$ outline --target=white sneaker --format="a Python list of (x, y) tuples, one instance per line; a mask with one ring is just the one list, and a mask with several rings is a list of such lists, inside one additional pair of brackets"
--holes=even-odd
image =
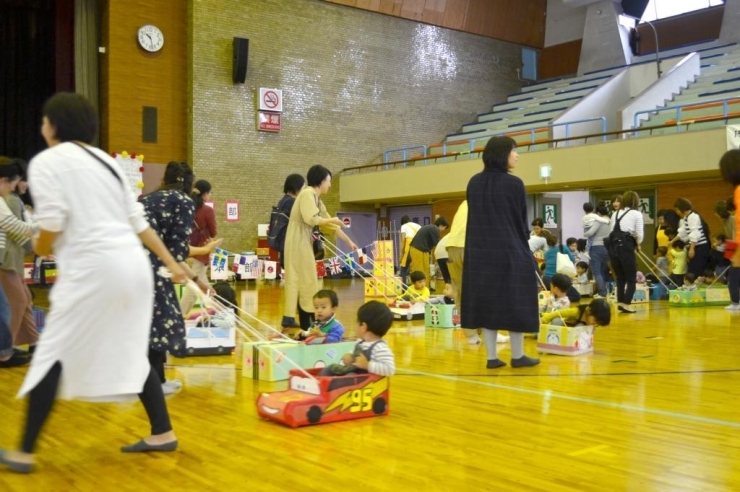
[(605, 298), (597, 293), (592, 296), (593, 299), (600, 299)]
[(725, 310), (730, 311), (740, 311), (740, 304), (730, 303), (732, 304), (730, 304), (724, 308)]
[(511, 337), (498, 334), (497, 337), (497, 343), (505, 343), (509, 341), (510, 338)]
[(182, 389), (182, 384), (180, 380), (174, 379), (176, 380), (169, 380), (162, 384), (163, 393), (166, 395), (173, 394), (177, 392)]
[(472, 345), (476, 345), (481, 343), (481, 341), (480, 337), (476, 334), (468, 338), (468, 344)]

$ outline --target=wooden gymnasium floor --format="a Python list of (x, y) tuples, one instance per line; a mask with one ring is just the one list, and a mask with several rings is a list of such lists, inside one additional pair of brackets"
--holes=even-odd
[[(182, 392), (167, 399), (181, 447), (175, 454), (123, 455), (117, 449), (147, 434), (147, 423), (140, 404), (92, 404), (60, 401), (39, 443), (37, 473), (26, 477), (0, 471), (0, 491), (132, 490), (377, 490), (470, 491), (474, 490), (617, 491), (740, 490), (740, 405), (739, 316), (721, 308), (669, 309), (665, 303), (655, 302), (632, 315), (615, 315), (612, 326), (598, 330), (595, 354), (576, 357), (545, 356), (536, 368), (485, 370), (486, 350), (481, 346), (469, 346), (460, 330), (425, 329), (420, 322), (398, 322), (387, 338), (396, 355), (398, 374), (392, 378), (390, 416), (292, 430), (256, 417), (255, 401), (259, 392), (286, 387), (286, 383), (263, 383), (241, 378), (240, 351), (230, 356), (193, 358), (173, 361), (167, 375), (184, 381)], [(22, 368), (0, 371), (0, 447), (16, 445), (23, 419), (24, 403), (13, 398), (26, 371)], [(338, 291), (341, 303), (339, 317), (352, 334), (355, 314), (364, 294), (361, 280), (326, 281), (326, 285)], [(246, 287), (258, 291), (260, 317), (269, 322), (280, 322), (281, 289), (270, 282)], [(527, 354), (535, 355), (535, 340), (526, 339)], [(508, 344), (501, 348), (502, 359), (509, 360)]]

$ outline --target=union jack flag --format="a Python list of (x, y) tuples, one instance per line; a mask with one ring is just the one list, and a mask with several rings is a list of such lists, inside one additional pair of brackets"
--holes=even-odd
[(329, 270), (331, 275), (336, 275), (342, 272), (342, 266), (340, 261), (338, 257), (333, 257), (328, 260), (328, 264)]

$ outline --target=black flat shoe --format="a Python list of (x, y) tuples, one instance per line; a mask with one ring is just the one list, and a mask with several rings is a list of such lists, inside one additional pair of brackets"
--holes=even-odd
[(489, 369), (493, 369), (502, 367), (507, 366), (505, 362), (499, 359), (493, 359), (487, 361), (487, 366), (485, 366)]
[(511, 359), (511, 364), (513, 368), (528, 367), (535, 366), (540, 363), (540, 359), (536, 358), (532, 358), (525, 356), (523, 356), (517, 359)]
[(34, 465), (29, 463), (23, 463), (12, 461), (7, 459), (6, 455), (7, 451), (0, 449), (0, 464), (5, 466), (16, 473), (25, 474), (31, 473), (33, 471)]
[(121, 447), (121, 451), (125, 453), (157, 452), (171, 452), (176, 450), (179, 442), (176, 440), (166, 443), (158, 445), (149, 444), (142, 440), (134, 444)]

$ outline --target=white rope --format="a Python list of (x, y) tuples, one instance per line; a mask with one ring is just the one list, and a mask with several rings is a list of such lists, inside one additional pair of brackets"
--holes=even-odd
[[(262, 342), (255, 345), (262, 354), (271, 359), (276, 351), (280, 353), (288, 364), (301, 371), (304, 376), (315, 380), (316, 378), (295, 362), (286, 354), (281, 352), (273, 344), (279, 341), (267, 339), (259, 330), (248, 323), (239, 316), (235, 316), (235, 328), (244, 336), (248, 339), (253, 337)], [(284, 338), (278, 343), (300, 343), (284, 335), (268, 324), (256, 317), (234, 305), (219, 296), (211, 297), (205, 294), (194, 281), (188, 280), (185, 286), (193, 292), (200, 298), (201, 306), (206, 309), (211, 306), (217, 313), (224, 313), (229, 312), (229, 309), (234, 309), (248, 316)], [(158, 272), (161, 277), (171, 278), (171, 272), (164, 267), (160, 267)], [(222, 301), (228, 305), (229, 307), (223, 306)]]
[[(332, 255), (342, 258), (342, 257), (346, 258), (348, 254), (344, 252), (336, 246), (328, 242), (323, 243), (325, 247), (329, 249)], [(392, 278), (392, 283), (394, 286), (400, 286), (403, 294), (405, 285), (402, 279), (398, 281), (394, 275)], [(345, 261), (345, 264), (354, 272), (361, 276), (363, 275), (358, 270), (353, 267), (354, 260), (353, 258), (351, 263)], [(381, 295), (386, 300), (396, 301), (398, 296), (387, 296), (384, 291)], [(429, 300), (418, 299), (410, 301), (413, 302), (422, 303), (431, 305), (436, 304), (429, 301)], [(371, 278), (377, 282), (379, 282), (379, 278), (374, 276), (374, 274), (366, 269), (363, 269), (364, 272), (368, 273)], [(372, 271), (374, 271), (375, 263), (371, 258), (367, 257), (367, 260), (373, 268)]]
[[(667, 291), (671, 289), (662, 281), (659, 267), (641, 250), (637, 250), (638, 257), (640, 257), (645, 263), (648, 268), (651, 272), (658, 280), (661, 285), (666, 288)], [(676, 288), (680, 288), (670, 277), (666, 277), (672, 285), (673, 284)]]

